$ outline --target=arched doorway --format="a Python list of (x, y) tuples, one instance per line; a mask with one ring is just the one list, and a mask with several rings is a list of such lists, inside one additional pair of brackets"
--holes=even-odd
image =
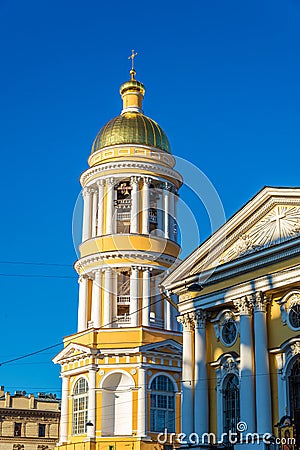
[(101, 386), (103, 390), (102, 395), (102, 436), (132, 435), (132, 390), (134, 387), (134, 383), (130, 375), (123, 372), (113, 372), (105, 378)]
[(289, 388), (290, 410), (290, 416), (295, 420), (297, 446), (299, 449), (300, 441), (300, 356), (293, 363), (289, 377)]

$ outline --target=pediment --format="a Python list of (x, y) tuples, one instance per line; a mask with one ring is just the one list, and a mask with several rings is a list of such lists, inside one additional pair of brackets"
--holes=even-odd
[(163, 341), (144, 345), (140, 347), (139, 351), (142, 353), (147, 353), (147, 354), (151, 353), (164, 354), (170, 354), (170, 356), (177, 356), (182, 353), (182, 345), (172, 339), (168, 339)]
[(211, 270), (226, 263), (276, 245), (300, 236), (300, 188), (275, 188), (265, 187), (218, 230), (203, 243), (166, 278), (163, 283), (166, 287), (184, 278)]
[(76, 359), (79, 357), (89, 356), (93, 355), (98, 352), (97, 351), (97, 350), (81, 344), (70, 343), (60, 352), (54, 357), (52, 361), (56, 364), (60, 364), (72, 359)]

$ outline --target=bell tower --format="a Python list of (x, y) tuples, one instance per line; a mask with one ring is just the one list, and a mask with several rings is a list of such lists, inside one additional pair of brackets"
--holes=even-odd
[(122, 113), (105, 124), (95, 138), (88, 161), (89, 167), (81, 176), (83, 201), (82, 241), (79, 247), (80, 257), (75, 264), (79, 283), (78, 318), (77, 333), (64, 339), (64, 349), (54, 358), (54, 362), (61, 365), (62, 393), (60, 436), (59, 446), (64, 450), (120, 450), (129, 446), (133, 449), (154, 448), (157, 442), (157, 434), (167, 429), (169, 433), (180, 432), (181, 333), (176, 320), (177, 312), (173, 304), (161, 296), (159, 286), (164, 275), (175, 265), (180, 252), (176, 215), (178, 194), (182, 181), (180, 174), (174, 170), (175, 161), (166, 134), (158, 124), (143, 113), (144, 84), (136, 80), (136, 73), (133, 65), (129, 80), (121, 85), (120, 92), (123, 103)]

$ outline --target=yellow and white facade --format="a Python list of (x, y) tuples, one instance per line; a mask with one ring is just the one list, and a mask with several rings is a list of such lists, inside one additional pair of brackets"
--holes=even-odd
[[(262, 439), (265, 434), (276, 436), (283, 425), (287, 437), (293, 433), (298, 447), (282, 442), (283, 448), (298, 448), (300, 433), (300, 188), (277, 188), (265, 187), (251, 200), (174, 270), (162, 283), (167, 292), (177, 293), (179, 297), (179, 319), (183, 326), (183, 368), (182, 379), (183, 399), (182, 422), (183, 431), (188, 435), (194, 432), (200, 437), (205, 433), (213, 433), (217, 440), (226, 444), (226, 438), (223, 434), (230, 430), (244, 432), (236, 446), (244, 446), (246, 433), (256, 433), (255, 445), (266, 446)], [(197, 293), (188, 291), (188, 286), (197, 283), (201, 285)]]
[(54, 358), (54, 362), (61, 365), (62, 397), (59, 447), (63, 450), (110, 450), (156, 448), (157, 434), (166, 428), (178, 433), (180, 426), (181, 336), (176, 318), (176, 311), (173, 305), (161, 297), (159, 287), (163, 276), (177, 261), (181, 249), (177, 241), (176, 216), (177, 193), (182, 183), (181, 175), (174, 170), (175, 161), (170, 152), (169, 140), (157, 123), (143, 114), (142, 105), (145, 89), (142, 83), (135, 79), (135, 71), (131, 70), (131, 79), (122, 85), (120, 91), (123, 102), (122, 113), (107, 123), (99, 132), (94, 142), (88, 168), (81, 176), (84, 203), (80, 257), (74, 265), (79, 277), (78, 327), (76, 334), (65, 338), (65, 348)]

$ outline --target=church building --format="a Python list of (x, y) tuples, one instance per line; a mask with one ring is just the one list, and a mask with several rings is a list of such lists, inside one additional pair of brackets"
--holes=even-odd
[[(183, 365), (182, 382), (183, 396), (182, 427), (185, 434), (197, 433), (201, 445), (203, 433), (213, 433), (205, 438), (233, 447), (228, 439), (230, 430), (237, 433), (238, 441), (234, 447), (239, 448), (246, 446), (265, 448), (268, 440), (277, 448), (299, 449), (300, 424), (300, 188), (285, 188), (265, 187), (175, 269), (163, 282), (166, 292), (179, 295), (178, 307), (183, 330)], [(249, 436), (255, 434), (253, 442)]]
[(73, 335), (64, 338), (64, 349), (52, 360), (61, 366), (62, 390), (59, 448), (63, 450), (122, 450), (157, 449), (157, 435), (166, 428), (171, 432), (180, 432), (182, 336), (176, 317), (176, 305), (160, 293), (159, 286), (165, 273), (176, 264), (180, 250), (177, 233), (176, 216), (178, 191), (182, 183), (181, 175), (174, 169), (175, 162), (167, 136), (159, 125), (143, 113), (142, 106), (145, 90), (144, 84), (136, 80), (136, 73), (133, 66), (128, 80), (120, 88), (123, 105), (122, 113), (105, 124), (96, 137), (88, 161), (89, 167), (81, 176), (83, 202), (82, 241), (79, 248), (81, 256), (75, 264), (79, 282), (78, 326)]

